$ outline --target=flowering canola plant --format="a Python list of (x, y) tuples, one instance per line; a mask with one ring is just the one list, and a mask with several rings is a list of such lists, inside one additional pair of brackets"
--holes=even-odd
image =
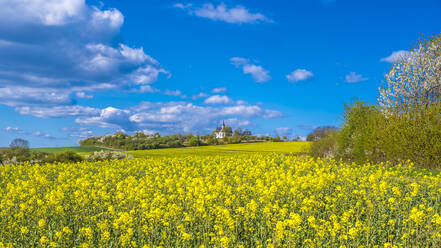
[(410, 247), (441, 247), (441, 176), (426, 171), (413, 168), (411, 164), (350, 164), (339, 161), (278, 153), (238, 153), (234, 155), (144, 157), (128, 160), (98, 162), (58, 163), (39, 165), (8, 165), (0, 167), (0, 247)]

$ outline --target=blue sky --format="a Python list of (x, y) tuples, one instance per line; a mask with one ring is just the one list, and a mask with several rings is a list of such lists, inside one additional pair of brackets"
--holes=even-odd
[(77, 145), (77, 140), (90, 136), (107, 134), (122, 130), (130, 134), (136, 131), (165, 134), (182, 133), (208, 133), (224, 120), (235, 128), (248, 128), (256, 134), (304, 136), (317, 126), (340, 124), (344, 104), (356, 98), (375, 103), (378, 88), (393, 59), (403, 54), (419, 37), (441, 32), (441, 4), (440, 0), (404, 1), (295, 0), (289, 1), (253, 1), (249, 0), (207, 1), (175, 1), (153, 0), (146, 1), (22, 0), (0, 1), (0, 146), (7, 146), (12, 139), (20, 137), (29, 140), (32, 147)]

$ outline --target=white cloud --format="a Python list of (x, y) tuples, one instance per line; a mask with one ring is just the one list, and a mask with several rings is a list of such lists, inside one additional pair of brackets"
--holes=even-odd
[(70, 137), (86, 138), (92, 136), (93, 136), (93, 131), (90, 130), (86, 128), (83, 128), (71, 127), (69, 128), (63, 128), (62, 130), (63, 132), (67, 132)]
[(0, 93), (0, 104), (16, 107), (18, 110), (43, 108), (58, 106), (72, 106), (75, 102), (73, 98), (88, 98), (83, 92), (92, 92), (106, 90), (148, 88), (141, 86), (154, 83), (160, 75), (170, 76), (169, 72), (162, 68), (159, 62), (144, 52), (142, 47), (130, 47), (124, 44), (113, 45), (125, 18), (118, 9), (102, 9), (89, 5), (83, 0), (15, 0), (2, 2), (0, 10), (0, 55), (0, 80), (1, 84)]
[(165, 95), (172, 96), (178, 96), (182, 95), (182, 92), (179, 90), (169, 90), (167, 89), (164, 93)]
[(225, 107), (221, 106), (217, 107), (213, 106), (199, 106), (189, 102), (182, 101), (178, 102), (143, 102), (138, 105), (128, 109), (105, 108), (99, 114), (92, 116), (77, 117), (76, 122), (83, 125), (96, 126), (117, 129), (123, 129), (128, 131), (145, 130), (151, 130), (168, 134), (194, 131), (209, 132), (222, 120), (235, 119), (235, 124), (242, 126), (249, 125), (254, 118), (277, 118), (283, 115), (278, 111), (267, 109), (262, 109), (261, 107), (252, 105), (237, 105)]
[(237, 67), (242, 66), (249, 63), (250, 62), (249, 59), (244, 58), (240, 57), (233, 57), (230, 59), (230, 63), (236, 66)]
[(88, 95), (84, 92), (78, 92), (74, 95), (77, 97), (83, 99), (89, 99), (93, 98), (93, 95)]
[(108, 28), (117, 30), (121, 27), (124, 21), (124, 17), (120, 11), (116, 9), (111, 9), (102, 11), (95, 7), (93, 9), (92, 19), (91, 21), (92, 25), (101, 29), (104, 26), (108, 26)]
[(356, 83), (368, 80), (369, 79), (364, 77), (360, 74), (358, 74), (354, 72), (350, 72), (349, 74), (345, 76), (345, 81), (348, 83)]
[(159, 92), (159, 90), (149, 85), (142, 85), (139, 90), (139, 92), (144, 93), (155, 93)]
[(55, 139), (55, 137), (50, 134), (38, 131), (32, 132), (25, 131), (17, 127), (11, 127), (9, 126), (3, 129), (3, 130), (7, 132), (14, 133), (22, 135), (30, 136), (34, 136), (47, 139)]
[(410, 55), (410, 51), (400, 50), (398, 51), (391, 52), (393, 53), (387, 57), (379, 59), (381, 60), (379, 61), (393, 63), (400, 59), (408, 57)]
[(68, 116), (90, 116), (95, 115), (101, 111), (95, 108), (82, 106), (78, 105), (69, 105), (67, 106), (59, 106), (47, 107), (35, 106), (29, 107), (31, 106), (16, 107), (16, 111), (24, 115), (31, 115), (36, 117), (45, 118), (67, 117)]
[(226, 119), (225, 122), (226, 124), (235, 127), (244, 127), (252, 125), (252, 123), (248, 120), (242, 120), (235, 118), (228, 118), (230, 119)]
[(268, 70), (266, 70), (261, 66), (249, 63), (249, 59), (238, 57), (233, 57), (230, 59), (230, 63), (237, 67), (237, 68), (241, 66), (244, 74), (250, 74), (255, 82), (262, 83), (269, 81), (271, 77)]
[(312, 72), (305, 69), (297, 69), (290, 73), (291, 74), (286, 75), (286, 78), (291, 82), (296, 82), (306, 80), (313, 77), (313, 73)]
[(39, 105), (60, 105), (71, 104), (72, 100), (68, 92), (61, 90), (53, 89), (22, 87), (16, 87), (12, 86), (10, 87), (0, 88), (0, 103), (5, 105), (12, 106), (20, 106), (24, 104)]
[(47, 133), (39, 132), (41, 131), (35, 131), (37, 132), (32, 132), (31, 135), (34, 136), (42, 138), (50, 139), (54, 139), (56, 138), (51, 135)]
[(212, 91), (210, 92), (215, 93), (224, 93), (228, 90), (224, 87), (220, 87), (212, 89)]
[(172, 6), (180, 9), (184, 9), (189, 8), (193, 5), (191, 3), (187, 4), (177, 3)]
[(80, 117), (76, 119), (77, 123), (85, 125), (98, 126), (104, 128), (116, 128), (114, 129), (122, 128), (133, 129), (131, 123), (127, 121), (130, 116), (130, 111), (116, 108), (112, 107), (108, 107), (101, 110), (99, 116), (90, 117), (82, 118)]
[(87, 9), (87, 7), (84, 0), (15, 0), (13, 1), (2, 1), (2, 8), (0, 8), (0, 16), (7, 17), (12, 17), (13, 21), (24, 23), (35, 23), (50, 26), (57, 26), (76, 21), (84, 16)]
[(208, 96), (208, 94), (201, 92), (199, 94), (193, 95), (192, 94), (191, 99), (195, 100), (200, 98), (204, 98)]
[(206, 104), (229, 104), (233, 102), (232, 99), (227, 96), (215, 95), (209, 97), (203, 102)]
[(180, 3), (172, 5), (180, 9), (187, 10), (190, 15), (194, 15), (200, 17), (210, 19), (216, 21), (223, 21), (229, 23), (241, 24), (246, 23), (250, 24), (262, 22), (273, 22), (268, 18), (260, 13), (252, 13), (246, 8), (242, 6), (238, 5), (234, 7), (229, 8), (226, 4), (222, 3), (216, 6), (211, 3), (204, 4), (200, 7), (195, 7), (191, 4), (185, 4)]
[(265, 70), (262, 66), (258, 66), (253, 64), (248, 64), (243, 66), (243, 70), (244, 74), (251, 74), (251, 75), (255, 82), (261, 83), (269, 81), (271, 78), (271, 76), (269, 76), (269, 71)]
[(8, 126), (2, 130), (5, 130), (3, 131), (10, 132), (20, 134), (26, 133), (23, 130), (17, 127), (14, 127)]

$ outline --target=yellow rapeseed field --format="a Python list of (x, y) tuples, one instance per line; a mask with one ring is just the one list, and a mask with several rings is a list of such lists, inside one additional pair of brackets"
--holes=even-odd
[(117, 161), (45, 164), (41, 165), (8, 165), (0, 167), (0, 247), (376, 247), (441, 247), (441, 176), (408, 165), (373, 164), (355, 165), (332, 160), (315, 160), (309, 157), (273, 152), (259, 153), (237, 152), (233, 154), (215, 155), (159, 156)]

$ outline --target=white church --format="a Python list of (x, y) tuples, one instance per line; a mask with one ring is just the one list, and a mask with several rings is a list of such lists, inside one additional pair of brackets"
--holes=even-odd
[(223, 120), (222, 125), (222, 127), (218, 127), (216, 128), (214, 134), (215, 132), (215, 137), (218, 139), (222, 139), (226, 137), (226, 126)]

